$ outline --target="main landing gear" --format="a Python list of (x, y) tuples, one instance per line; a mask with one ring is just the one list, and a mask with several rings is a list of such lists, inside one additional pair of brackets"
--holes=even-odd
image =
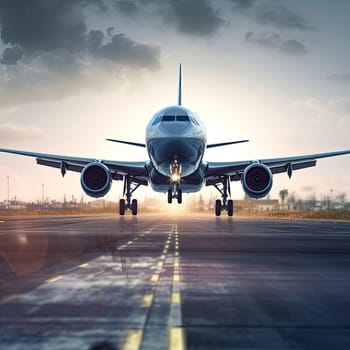
[(233, 215), (233, 201), (232, 199), (228, 199), (228, 196), (231, 196), (231, 192), (230, 185), (229, 176), (223, 176), (221, 180), (222, 181), (215, 184), (214, 183), (215, 188), (219, 191), (222, 196), (222, 201), (219, 199), (216, 200), (215, 205), (215, 212), (216, 216), (220, 216), (222, 211), (223, 210), (227, 210), (227, 212), (228, 216), (232, 217)]
[(182, 191), (183, 190), (179, 189), (179, 184), (177, 183), (173, 183), (172, 186), (173, 184), (172, 188), (169, 189), (167, 193), (168, 195), (168, 202), (169, 204), (172, 203), (173, 198), (176, 198), (179, 205), (180, 204), (182, 203)]
[(124, 186), (123, 195), (126, 196), (126, 201), (124, 198), (120, 199), (119, 204), (119, 213), (121, 216), (125, 215), (125, 211), (128, 209), (131, 210), (132, 215), (137, 215), (138, 211), (138, 203), (136, 199), (131, 200), (132, 194), (141, 184), (142, 183), (135, 183), (133, 180), (132, 176), (128, 175), (124, 177)]

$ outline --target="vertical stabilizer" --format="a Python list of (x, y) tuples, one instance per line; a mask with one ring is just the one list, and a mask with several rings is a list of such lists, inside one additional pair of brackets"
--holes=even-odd
[(178, 105), (181, 106), (182, 102), (182, 65), (180, 62), (179, 71), (179, 78), (178, 95)]

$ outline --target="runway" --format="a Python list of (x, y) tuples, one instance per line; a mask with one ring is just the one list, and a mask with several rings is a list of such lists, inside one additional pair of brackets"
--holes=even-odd
[(0, 218), (0, 349), (89, 349), (92, 344), (106, 339), (118, 349), (164, 350), (208, 349), (350, 349), (350, 223), (332, 222), (274, 220), (218, 217), (211, 215), (147, 215), (121, 217), (117, 216), (14, 218)]

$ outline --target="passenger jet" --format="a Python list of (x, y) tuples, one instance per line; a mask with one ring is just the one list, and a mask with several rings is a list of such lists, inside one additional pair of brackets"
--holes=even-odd
[(182, 204), (182, 194), (200, 191), (203, 186), (214, 186), (222, 197), (215, 202), (215, 216), (220, 216), (223, 209), (227, 211), (228, 216), (233, 216), (233, 202), (231, 198), (230, 181), (240, 181), (245, 192), (249, 197), (257, 199), (266, 196), (272, 188), (273, 174), (286, 172), (290, 179), (293, 171), (315, 166), (317, 159), (349, 154), (350, 150), (280, 158), (219, 162), (204, 161), (203, 157), (206, 149), (245, 142), (249, 140), (234, 141), (212, 144), (207, 144), (205, 127), (197, 115), (182, 105), (182, 74), (180, 63), (178, 94), (178, 101), (177, 105), (166, 107), (155, 114), (147, 125), (145, 143), (108, 139), (110, 141), (146, 148), (149, 159), (141, 162), (108, 160), (58, 155), (0, 148), (0, 151), (26, 156), (35, 157), (37, 164), (60, 169), (63, 177), (68, 170), (81, 173), (80, 181), (85, 194), (97, 198), (105, 196), (111, 188), (112, 180), (124, 181), (123, 197), (119, 204), (119, 215), (125, 215), (126, 210), (130, 210), (133, 215), (137, 215), (138, 209), (137, 200), (131, 198), (137, 187), (150, 185), (153, 190), (167, 194), (167, 203), (172, 203), (173, 199)]

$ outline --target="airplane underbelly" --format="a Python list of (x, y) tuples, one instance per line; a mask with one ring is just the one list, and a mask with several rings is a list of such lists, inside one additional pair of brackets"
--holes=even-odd
[[(199, 167), (196, 172), (195, 172), (189, 176), (181, 178), (181, 182), (180, 187), (183, 193), (191, 193), (200, 191), (204, 184), (204, 170)], [(161, 174), (155, 169), (152, 169), (150, 173), (150, 185), (154, 191), (159, 192), (167, 192), (170, 186), (169, 177)]]
[(170, 176), (170, 166), (173, 161), (176, 160), (181, 164), (181, 177), (185, 177), (191, 175), (198, 169), (204, 150), (204, 144), (203, 140), (194, 138), (159, 138), (148, 141), (148, 152), (153, 165), (159, 173), (165, 176)]

